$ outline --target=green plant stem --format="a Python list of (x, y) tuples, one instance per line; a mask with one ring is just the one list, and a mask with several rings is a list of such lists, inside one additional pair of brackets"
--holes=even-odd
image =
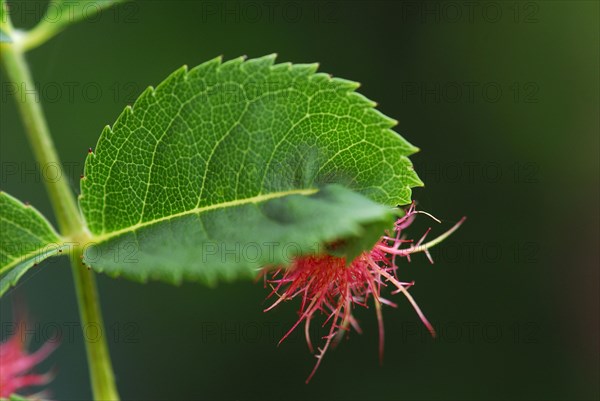
[[(84, 338), (87, 354), (93, 393), (96, 400), (119, 400), (114, 380), (114, 375), (106, 341), (106, 333), (102, 320), (94, 274), (83, 267), (79, 258), (84, 245), (91, 240), (80, 213), (73, 193), (69, 187), (66, 178), (54, 182), (44, 181), (55, 213), (61, 233), (66, 239), (76, 243), (71, 256), (71, 262), (82, 326), (84, 328), (97, 328), (101, 336), (90, 339)], [(15, 86), (16, 102), (30, 143), (37, 161), (43, 166), (53, 165), (64, 171), (51, 137), (29, 69), (19, 42), (2, 44), (0, 57), (9, 78)]]
[[(3, 44), (1, 58), (6, 71), (14, 86), (16, 103), (25, 127), (25, 131), (36, 158), (42, 168), (49, 166), (59, 168), (63, 171), (46, 122), (40, 103), (40, 99), (31, 77), (29, 69), (23, 55), (15, 44)], [(82, 231), (83, 223), (74, 197), (66, 179), (44, 180), (57, 220), (63, 235), (71, 236)]]
[(27, 33), (23, 40), (22, 45), (23, 51), (25, 52), (35, 48), (41, 45), (49, 40), (56, 35), (64, 30), (65, 26), (61, 24), (53, 23), (42, 21), (40, 23)]
[[(116, 388), (110, 356), (106, 342), (107, 332), (104, 327), (94, 273), (83, 266), (79, 256), (83, 250), (80, 248), (71, 254), (71, 263), (80, 313), (80, 317), (83, 324), (87, 355), (94, 400), (119, 400), (119, 396)], [(90, 338), (86, 338), (86, 331), (89, 332)]]

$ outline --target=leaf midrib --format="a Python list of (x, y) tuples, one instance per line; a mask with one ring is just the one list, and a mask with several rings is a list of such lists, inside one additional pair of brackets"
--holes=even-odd
[(118, 236), (136, 231), (144, 227), (149, 226), (177, 218), (195, 214), (199, 214), (207, 211), (250, 204), (255, 204), (265, 202), (269, 200), (280, 198), (293, 195), (311, 195), (317, 193), (319, 189), (313, 188), (307, 189), (299, 189), (258, 195), (251, 197), (199, 207), (163, 217), (143, 222), (121, 229), (107, 233), (103, 233), (99, 235), (92, 234), (91, 240), (99, 243), (107, 241)]
[[(47, 246), (41, 247), (34, 250), (24, 255), (20, 255), (16, 257), (11, 259), (10, 263), (5, 265), (0, 268), (0, 275), (1, 275), (11, 270), (15, 267), (22, 263), (26, 263), (32, 259), (36, 259), (34, 258), (40, 256), (52, 255), (57, 253), (61, 250), (66, 248), (66, 244), (62, 243), (61, 245), (56, 247), (56, 249), (49, 250), (42, 252)], [(42, 261), (45, 257), (41, 259)]]

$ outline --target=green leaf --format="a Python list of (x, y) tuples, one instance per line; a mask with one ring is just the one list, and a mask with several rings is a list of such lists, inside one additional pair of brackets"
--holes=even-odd
[[(11, 394), (9, 399), (7, 400), (12, 401), (30, 401), (35, 400), (31, 398), (27, 398), (23, 396), (21, 396), (17, 394)], [(6, 400), (5, 398), (1, 398), (0, 400)]]
[(16, 285), (17, 281), (33, 266), (45, 259), (62, 251), (63, 243), (60, 237), (54, 230), (49, 223), (37, 210), (30, 206), (22, 203), (4, 192), (0, 192), (0, 296), (4, 294), (10, 287)]
[(8, 400), (9, 401), (41, 401), (41, 398), (28, 398), (18, 394), (12, 394), (11, 393), (10, 398), (0, 398), (0, 401)]
[(7, 5), (5, 0), (0, 0), (0, 25), (4, 25), (8, 24), (8, 14)]
[[(274, 194), (266, 197), (240, 200), (234, 205), (215, 205), (170, 217), (157, 222), (143, 223), (133, 230), (126, 230), (106, 241), (99, 237), (100, 244), (88, 247), (85, 253), (85, 262), (96, 270), (108, 273), (113, 276), (121, 275), (139, 281), (154, 279), (177, 283), (183, 280), (202, 281), (212, 283), (219, 279), (231, 280), (240, 277), (255, 277), (260, 268), (267, 265), (286, 265), (296, 256), (326, 252), (325, 245), (341, 238), (348, 239), (360, 238), (369, 232), (376, 231), (377, 235), (371, 238), (370, 247), (392, 222), (392, 210), (336, 184), (331, 184), (310, 195), (298, 191), (294, 194)], [(347, 250), (357, 256), (361, 249)]]
[[(229, 248), (219, 247), (216, 257), (208, 257), (207, 243), (244, 245), (253, 242), (300, 243), (300, 253), (315, 252), (315, 245), (338, 239), (358, 238), (368, 233), (366, 241), (348, 241), (363, 248), (374, 243), (382, 231), (367, 228), (391, 220), (389, 209), (375, 205), (372, 201), (391, 206), (410, 203), (411, 187), (422, 185), (407, 156), (418, 150), (390, 129), (396, 122), (375, 110), (375, 104), (356, 92), (357, 83), (316, 72), (316, 64), (274, 64), (274, 55), (246, 61), (240, 58), (223, 63), (217, 58), (188, 71), (185, 67), (175, 72), (156, 88), (146, 89), (133, 106), (126, 109), (112, 127), (105, 128), (94, 152), (88, 155), (81, 187), (80, 206), (96, 244), (84, 258), (93, 268), (140, 279), (157, 278), (170, 281), (233, 276), (244, 272), (250, 274), (263, 260), (251, 264), (245, 257), (234, 263), (221, 263)], [(126, 243), (135, 245), (136, 262), (126, 263), (121, 248)], [(331, 183), (337, 183), (358, 192), (362, 197), (338, 186), (327, 187)], [(348, 247), (348, 255), (356, 254), (356, 247)], [(361, 215), (363, 207), (370, 217), (364, 220)], [(286, 262), (275, 258), (270, 263)]]

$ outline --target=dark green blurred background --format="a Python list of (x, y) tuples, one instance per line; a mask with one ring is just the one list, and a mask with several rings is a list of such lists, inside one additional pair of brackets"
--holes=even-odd
[[(363, 83), (360, 92), (377, 101), (382, 112), (400, 121), (396, 131), (423, 150), (412, 158), (426, 186), (413, 192), (421, 207), (446, 221), (438, 233), (466, 214), (469, 221), (456, 235), (432, 253), (437, 262), (431, 266), (421, 254), (400, 273), (404, 279), (417, 281), (413, 294), (441, 334), (436, 341), (429, 339), (409, 305), (398, 295), (399, 307), (384, 310), (387, 343), (384, 366), (377, 363), (377, 328), (373, 309), (356, 311), (366, 333), (354, 334), (337, 349), (329, 352), (312, 383), (303, 384), (314, 363), (300, 333), (277, 347), (280, 336), (295, 322), (297, 304), (288, 304), (271, 313), (263, 313), (267, 292), (260, 283), (242, 282), (211, 288), (190, 284), (177, 287), (156, 283), (144, 285), (98, 276), (110, 349), (123, 399), (597, 399), (599, 395), (599, 175), (599, 3), (595, 1), (473, 2), (340, 1), (314, 2), (219, 2), (162, 0), (131, 3), (103, 13), (96, 21), (77, 24), (28, 56), (52, 130), (75, 191), (88, 147), (94, 147), (100, 132), (148, 85), (155, 85), (182, 64), (193, 66), (221, 54), (227, 59), (244, 54), (253, 57), (278, 52), (280, 61), (320, 62), (322, 71)], [(71, 276), (66, 259), (45, 264), (11, 293), (26, 299), (31, 320), (39, 323), (31, 347), (38, 346), (58, 328), (63, 335), (61, 346), (44, 366), (56, 366), (59, 372), (51, 387), (56, 400), (79, 400), (91, 397), (81, 333), (68, 334), (78, 318)], [(51, 210), (5, 78), (2, 73), (1, 128), (2, 189), (50, 214)], [(38, 19), (45, 3), (15, 2), (16, 22), (28, 28)], [(2, 336), (10, 323), (11, 297), (2, 299)], [(416, 237), (429, 223), (424, 217), (413, 231)]]

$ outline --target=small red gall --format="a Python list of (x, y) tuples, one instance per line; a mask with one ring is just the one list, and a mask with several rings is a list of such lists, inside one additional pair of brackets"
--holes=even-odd
[(326, 333), (322, 338), (323, 343), (316, 354), (317, 361), (306, 382), (310, 381), (320, 365), (327, 350), (331, 347), (335, 347), (351, 328), (360, 333), (361, 329), (357, 320), (352, 313), (356, 306), (367, 308), (371, 297), (374, 302), (379, 331), (379, 358), (383, 361), (384, 341), (384, 328), (382, 312), (382, 305), (397, 306), (393, 302), (382, 296), (382, 289), (387, 287), (392, 289), (391, 294), (403, 294), (433, 337), (437, 334), (409, 292), (414, 283), (402, 281), (398, 278), (398, 261), (405, 257), (409, 262), (412, 253), (423, 252), (433, 264), (429, 249), (451, 235), (465, 221), (464, 217), (449, 230), (432, 241), (423, 243), (430, 229), (416, 242), (404, 239), (403, 232), (413, 221), (417, 214), (425, 214), (437, 220), (427, 213), (415, 210), (414, 202), (404, 215), (395, 222), (393, 233), (382, 236), (370, 251), (364, 252), (347, 265), (345, 258), (325, 254), (299, 257), (294, 260), (289, 267), (275, 269), (265, 268), (261, 271), (266, 285), (270, 286), (272, 290), (268, 298), (275, 296), (277, 300), (264, 311), (267, 312), (283, 302), (297, 298), (301, 300), (298, 320), (280, 340), (280, 344), (303, 322), (304, 332), (309, 349), (314, 354), (314, 349), (310, 335), (310, 323), (316, 315), (325, 315), (323, 327), (328, 326)]
[[(33, 373), (34, 368), (47, 358), (57, 347), (57, 343), (53, 342), (47, 342), (35, 352), (29, 354), (26, 348), (26, 324), (23, 320), (16, 323), (16, 332), (4, 342), (0, 343), (0, 398), (7, 399), (13, 394), (22, 392), (32, 387), (44, 386), (52, 380), (53, 374), (50, 372), (43, 374)], [(38, 394), (28, 396), (35, 398), (46, 398), (47, 393), (36, 393)]]

